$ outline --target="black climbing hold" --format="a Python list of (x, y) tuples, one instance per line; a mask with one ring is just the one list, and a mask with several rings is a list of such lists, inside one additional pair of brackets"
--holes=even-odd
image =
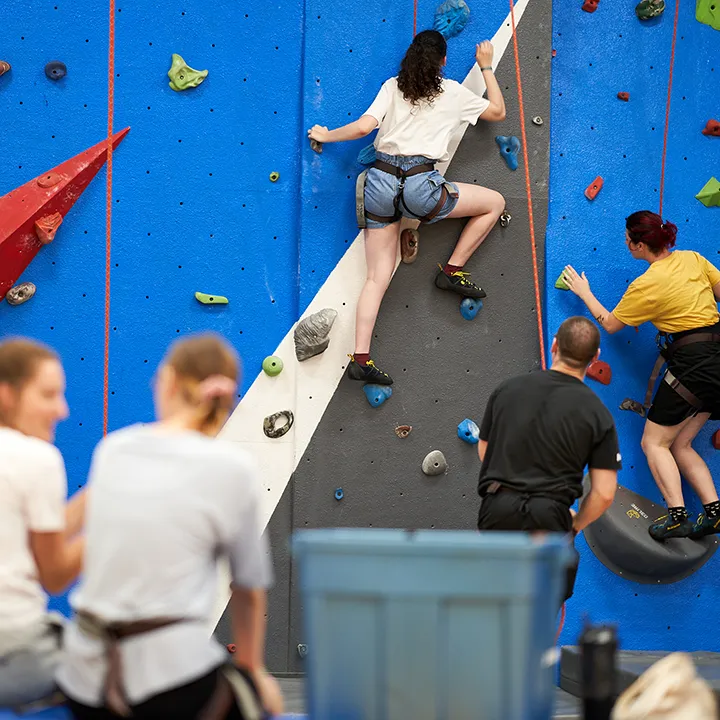
[[(683, 580), (703, 566), (716, 551), (718, 542), (715, 536), (709, 536), (697, 541), (684, 538), (675, 538), (660, 542), (653, 540), (648, 533), (648, 528), (653, 522), (667, 513), (667, 509), (624, 487), (619, 486), (613, 504), (602, 516), (583, 531), (587, 543), (597, 558), (614, 573), (628, 580), (644, 584), (669, 584)], [(589, 492), (590, 484), (588, 476), (584, 482), (585, 493)]]
[(30, 282), (24, 282), (7, 290), (6, 297), (5, 295), (8, 304), (14, 306), (20, 305), (26, 302), (32, 298), (36, 292), (36, 286)]
[(295, 348), (298, 361), (304, 361), (325, 351), (329, 344), (329, 335), (338, 312), (331, 308), (326, 308), (305, 318), (298, 323), (294, 333)]
[(305, 658), (307, 656), (308, 652), (308, 648), (306, 644), (297, 644), (297, 650), (298, 654), (301, 658)]
[[(294, 422), (294, 418), (293, 413), (289, 410), (285, 410), (273, 414), (265, 418), (263, 422), (263, 430), (266, 436), (273, 439), (279, 438), (286, 434), (291, 428)], [(278, 426), (277, 421), (282, 418), (286, 418), (286, 422), (282, 425)]]
[(508, 227), (512, 219), (511, 214), (505, 209), (501, 215), (499, 219), (500, 226), (504, 228)]
[(65, 64), (59, 61), (50, 61), (45, 67), (45, 73), (48, 78), (55, 81), (65, 77), (67, 73), (67, 69)]
[(448, 466), (446, 459), (442, 452), (438, 450), (433, 450), (424, 459), (422, 465), (422, 470), (424, 474), (431, 476), (441, 475), (447, 472)]
[(644, 418), (646, 414), (644, 406), (640, 403), (630, 398), (625, 398), (622, 402), (619, 407), (619, 409), (624, 410), (631, 411), (639, 415)]
[(311, 148), (315, 153), (322, 154), (323, 150), (323, 144), (320, 142), (310, 138), (310, 142)]
[(334, 496), (337, 501), (341, 501), (344, 497), (344, 493), (342, 488), (337, 488), (335, 491)]

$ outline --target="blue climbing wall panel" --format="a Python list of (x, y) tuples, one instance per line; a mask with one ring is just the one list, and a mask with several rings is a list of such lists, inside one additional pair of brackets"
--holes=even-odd
[[(547, 234), (547, 325), (552, 332), (568, 314), (587, 314), (584, 305), (573, 295), (554, 290), (552, 285), (566, 263), (586, 272), (595, 295), (611, 310), (630, 282), (648, 267), (630, 256), (624, 244), (624, 218), (638, 209), (658, 210), (668, 73), (675, 4), (669, 1), (663, 17), (643, 24), (634, 16), (634, 4), (616, 0), (602, 0), (594, 15), (581, 11), (579, 4), (554, 3), (553, 41), (557, 54), (553, 61), (550, 212)], [(693, 196), (720, 167), (720, 143), (700, 133), (708, 118), (716, 116), (720, 80), (719, 33), (694, 20), (694, 2), (680, 5), (667, 160), (664, 217), (679, 225), (678, 248), (699, 250), (712, 262), (720, 263), (718, 232), (720, 213), (702, 206)], [(617, 577), (596, 560), (582, 538), (578, 540), (582, 561), (575, 597), (568, 605), (568, 619), (562, 639), (566, 644), (575, 642), (585, 612), (595, 621), (619, 621), (621, 642), (624, 649), (720, 650), (720, 635), (705, 622), (720, 600), (716, 557), (688, 580), (674, 585), (640, 586)], [(637, 333), (629, 328), (613, 336), (603, 335), (601, 357), (612, 365), (613, 379), (609, 387), (589, 382), (614, 413), (619, 433), (624, 466), (619, 482), (657, 502), (661, 500), (640, 447), (643, 420), (617, 407), (626, 396), (642, 400), (654, 358), (654, 329), (648, 324)], [(715, 424), (700, 435), (695, 446), (719, 478), (720, 457), (709, 442)], [(606, 185), (592, 203), (582, 193), (599, 174)], [(690, 489), (685, 496), (693, 511), (700, 506)], [(630, 102), (617, 100), (618, 91), (630, 92)]]

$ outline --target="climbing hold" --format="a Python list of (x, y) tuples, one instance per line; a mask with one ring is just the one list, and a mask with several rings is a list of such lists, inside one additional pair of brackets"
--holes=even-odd
[(697, 0), (696, 9), (696, 19), (700, 22), (708, 25), (716, 30), (720, 30), (720, 7), (718, 4), (717, 0)]
[(541, 126), (545, 123), (544, 122), (543, 118), (540, 116), (534, 116), (532, 120), (533, 124), (537, 126)]
[(308, 652), (308, 648), (306, 644), (298, 644), (297, 646), (297, 650), (298, 654), (301, 658), (305, 658), (307, 656)]
[(657, 17), (663, 13), (665, 9), (665, 4), (664, 0), (643, 0), (636, 6), (635, 10), (637, 17), (641, 20), (648, 20)]
[(589, 364), (587, 371), (588, 377), (605, 385), (609, 385), (612, 378), (612, 372), (609, 364), (603, 361), (597, 360)]
[(589, 13), (594, 13), (597, 9), (599, 0), (585, 0), (582, 6), (582, 10)]
[(702, 131), (703, 135), (711, 136), (720, 137), (720, 122), (711, 118), (707, 123), (705, 127)]
[(322, 154), (323, 150), (323, 144), (320, 142), (313, 139), (310, 139), (310, 143), (311, 149), (315, 152), (319, 154)]
[(447, 462), (442, 452), (438, 450), (433, 450), (424, 459), (422, 463), (422, 470), (424, 474), (431, 476), (441, 475), (447, 472), (448, 468)]
[(396, 435), (402, 439), (406, 439), (412, 430), (412, 426), (406, 425), (400, 425), (395, 428)]
[[(15, 283), (41, 248), (42, 244), (35, 233), (35, 221), (58, 213), (64, 218), (90, 182), (105, 162), (107, 155), (107, 139), (99, 143), (40, 176), (31, 180), (0, 198), (0, 301)], [(113, 147), (117, 146), (129, 132), (128, 127), (113, 137)]]
[(712, 438), (712, 442), (713, 446), (715, 449), (720, 450), (720, 430), (718, 430), (713, 434)]
[(551, 57), (554, 58), (557, 56), (557, 52), (556, 49), (552, 49), (551, 53)]
[(231, 643), (226, 645), (227, 650), (230, 654), (234, 654), (236, 651), (236, 645), (233, 643)]
[(446, 0), (437, 8), (434, 23), (434, 29), (439, 32), (447, 39), (456, 36), (463, 30), (467, 23), (470, 15), (470, 10), (464, 0)]
[(512, 218), (511, 214), (505, 209), (502, 213), (499, 219), (500, 226), (503, 228), (507, 228), (511, 222)]
[(720, 206), (720, 182), (713, 176), (705, 185), (695, 197), (703, 204), (707, 207), (716, 206)]
[(26, 302), (32, 298), (36, 292), (36, 286), (30, 282), (24, 282), (10, 289), (5, 296), (8, 304), (14, 306), (20, 305)]
[(460, 439), (469, 444), (478, 444), (479, 440), (479, 427), (473, 420), (466, 418), (457, 426), (457, 434)]
[(0, 77), (11, 70), (11, 65), (5, 61), (0, 61)]
[[(289, 410), (285, 410), (273, 414), (265, 418), (263, 422), (263, 430), (266, 436), (272, 439), (276, 439), (281, 437), (289, 431), (293, 425), (294, 419), (293, 413)], [(284, 417), (286, 422), (278, 427), (277, 421)]]
[(267, 356), (262, 363), (262, 369), (268, 376), (273, 377), (277, 376), (282, 372), (284, 365), (282, 359), (277, 356)]
[(337, 501), (341, 501), (344, 497), (344, 493), (342, 488), (337, 488), (334, 493), (334, 496)]
[(586, 189), (584, 193), (586, 197), (590, 200), (594, 200), (597, 195), (603, 187), (604, 182), (602, 177), (598, 176)]
[(478, 313), (483, 306), (482, 300), (468, 297), (463, 299), (460, 304), (460, 312), (463, 318), (467, 320), (471, 320), (475, 318)]
[(48, 78), (55, 81), (65, 77), (67, 73), (67, 69), (65, 64), (59, 61), (50, 61), (45, 67), (44, 72)]
[(189, 67), (181, 56), (177, 54), (172, 54), (172, 64), (167, 76), (170, 78), (169, 86), (175, 91), (182, 91), (187, 89), (196, 87), (204, 81), (208, 74), (208, 70), (198, 71)]
[(516, 136), (496, 136), (495, 140), (499, 147), (501, 155), (505, 160), (510, 170), (515, 171), (518, 166), (518, 160), (517, 155), (520, 148), (520, 142)]
[(213, 305), (228, 304), (228, 298), (223, 296), (217, 295), (212, 295), (200, 292), (195, 292), (195, 297), (200, 303), (208, 305)]
[(270, 181), (274, 183), (278, 181), (280, 177), (280, 176), (279, 172), (275, 171), (274, 171), (270, 173), (269, 177)]
[(627, 399), (623, 400), (619, 407), (621, 410), (625, 410), (633, 412), (641, 416), (641, 417), (645, 417), (645, 409), (641, 403), (630, 398), (625, 398)]
[(331, 308), (326, 308), (305, 318), (297, 324), (294, 334), (295, 350), (298, 361), (303, 361), (320, 354), (326, 350), (329, 344), (329, 334), (337, 316), (337, 311)]
[(384, 403), (388, 398), (392, 396), (393, 392), (390, 386), (374, 384), (367, 384), (362, 387), (366, 397), (366, 398), (371, 406), (378, 407)]
[(50, 215), (44, 216), (35, 221), (34, 228), (38, 240), (44, 245), (49, 244), (54, 238), (59, 227), (64, 219), (58, 211)]
[(630, 95), (628, 92), (622, 91), (617, 93), (617, 97), (621, 100), (626, 102), (630, 100)]
[(401, 255), (402, 262), (406, 264), (412, 264), (417, 258), (419, 247), (419, 232), (418, 230), (406, 228), (401, 233), (400, 241)]
[(557, 289), (565, 291), (571, 290), (565, 281), (564, 276), (565, 271), (563, 270), (556, 280), (554, 287)]
[(365, 166), (369, 166), (373, 164), (376, 160), (376, 152), (374, 144), (370, 144), (362, 149), (359, 153), (357, 158), (359, 163)]

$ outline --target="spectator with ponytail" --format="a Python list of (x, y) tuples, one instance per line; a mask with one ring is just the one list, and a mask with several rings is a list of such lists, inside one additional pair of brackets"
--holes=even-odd
[[(650, 526), (650, 535), (657, 540), (678, 537), (699, 538), (720, 532), (720, 502), (708, 467), (692, 446), (693, 441), (708, 419), (720, 419), (720, 319), (717, 302), (720, 297), (720, 271), (698, 252), (671, 249), (675, 246), (677, 227), (651, 211), (639, 211), (626, 219), (626, 242), (632, 257), (649, 263), (650, 269), (631, 283), (613, 312), (608, 312), (593, 294), (585, 274), (580, 275), (570, 266), (566, 267), (563, 276), (571, 290), (582, 299), (601, 326), (610, 333), (649, 321), (659, 330), (661, 357), (652, 376), (646, 403), (649, 407), (642, 442), (651, 472), (668, 505), (668, 515)], [(701, 499), (705, 510), (694, 523), (688, 517), (681, 485), (682, 473)], [(666, 360), (667, 369), (650, 404), (656, 374)]]
[(436, 287), (467, 297), (482, 298), (487, 294), (462, 269), (487, 236), (504, 210), (504, 197), (494, 190), (466, 183), (449, 183), (435, 168), (436, 163), (448, 160), (451, 138), (463, 125), (476, 124), (477, 120), (500, 121), (506, 117), (502, 93), (493, 72), (493, 47), (489, 40), (477, 45), (475, 57), (487, 89), (487, 100), (454, 81), (443, 78), (447, 49), (445, 38), (436, 30), (427, 30), (416, 35), (401, 63), (398, 75), (386, 81), (370, 107), (357, 121), (333, 130), (317, 124), (307, 132), (311, 140), (328, 143), (359, 139), (378, 129), (374, 143), (377, 160), (367, 173), (364, 191), (364, 230), (367, 277), (357, 304), (355, 350), (347, 371), (350, 379), (381, 384), (393, 384), (390, 376), (378, 369), (370, 358), (370, 345), (380, 306), (395, 269), (401, 219), (405, 217), (427, 223), (434, 223), (446, 218), (469, 218), (448, 261), (435, 278)]
[[(57, 676), (76, 720), (103, 720), (131, 714), (140, 720), (156, 718), (238, 720), (261, 717), (264, 711), (280, 714), (283, 706), (279, 688), (264, 668), (266, 589), (271, 579), (271, 566), (260, 514), (261, 489), (254, 462), (235, 444), (214, 438), (235, 405), (239, 371), (236, 353), (220, 338), (209, 333), (176, 342), (159, 369), (154, 389), (158, 423), (134, 426), (112, 433), (97, 446), (91, 469), (93, 494), (88, 504), (87, 535), (91, 551), (87, 553), (81, 585), (71, 600), (76, 616), (66, 634), (65, 657)], [(217, 561), (228, 558), (234, 583), (230, 606), (236, 650), (233, 667), (227, 665), (227, 650), (207, 637), (217, 590)]]

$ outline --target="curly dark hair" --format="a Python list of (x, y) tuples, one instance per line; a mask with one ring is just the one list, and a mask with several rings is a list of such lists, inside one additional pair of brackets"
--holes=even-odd
[(447, 43), (442, 34), (434, 30), (426, 30), (417, 34), (402, 60), (397, 78), (398, 87), (403, 94), (404, 99), (414, 104), (418, 104), (422, 100), (431, 101), (442, 93), (442, 69), (447, 50)]

